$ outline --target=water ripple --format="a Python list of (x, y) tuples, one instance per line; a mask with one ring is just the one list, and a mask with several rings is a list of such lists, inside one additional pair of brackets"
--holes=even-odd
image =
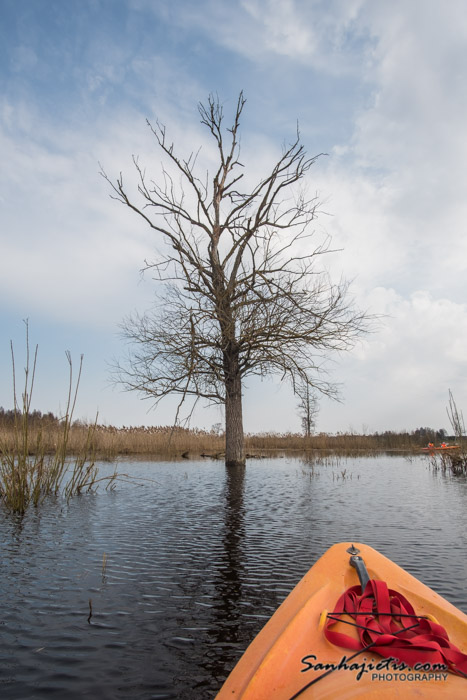
[(130, 700), (212, 698), (243, 650), (313, 562), (334, 542), (353, 539), (371, 544), (467, 612), (464, 553), (467, 538), (466, 481), (445, 479), (429, 471), (426, 460), (384, 457), (315, 464), (297, 459), (251, 461), (246, 469), (227, 470), (219, 463), (126, 463), (120, 470), (151, 481), (142, 487), (131, 483), (120, 484), (116, 492), (80, 497), (67, 504), (54, 500), (20, 518), (2, 515), (0, 589), (5, 608), (0, 625), (0, 690), (10, 700), (49, 697), (120, 699)]

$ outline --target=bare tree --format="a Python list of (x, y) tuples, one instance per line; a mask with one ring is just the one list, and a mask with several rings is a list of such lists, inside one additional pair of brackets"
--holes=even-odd
[(316, 420), (319, 410), (319, 403), (316, 393), (309, 383), (306, 382), (296, 387), (296, 394), (299, 400), (298, 408), (304, 434), (306, 438), (309, 438), (314, 432), (316, 425)]
[(335, 397), (336, 389), (323, 375), (323, 358), (327, 353), (349, 349), (364, 330), (367, 317), (349, 302), (347, 282), (332, 283), (327, 273), (317, 267), (317, 260), (329, 250), (329, 242), (313, 245), (310, 224), (316, 216), (318, 201), (297, 188), (319, 156), (307, 157), (298, 132), (267, 175), (247, 191), (240, 188), (244, 167), (239, 160), (239, 127), (245, 100), (240, 92), (231, 128), (225, 129), (223, 109), (217, 96), (198, 106), (202, 124), (207, 127), (216, 147), (218, 166), (212, 178), (198, 176), (197, 153), (185, 159), (177, 155), (162, 123), (148, 124), (165, 160), (158, 182), (149, 180), (137, 157), (132, 157), (138, 178), (138, 199), (130, 198), (121, 173), (114, 182), (102, 171), (114, 191), (112, 196), (141, 216), (166, 244), (156, 261), (145, 264), (164, 285), (159, 304), (149, 312), (126, 319), (122, 330), (132, 346), (128, 360), (118, 366), (118, 380), (129, 390), (136, 390), (158, 401), (169, 394), (179, 394), (181, 404), (190, 396), (225, 405), (226, 466), (245, 463), (242, 409), (242, 386), (245, 376), (272, 374), (306, 385)]

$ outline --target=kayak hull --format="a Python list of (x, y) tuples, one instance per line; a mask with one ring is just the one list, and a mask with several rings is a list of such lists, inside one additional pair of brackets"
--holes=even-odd
[[(299, 700), (330, 699), (411, 697), (438, 698), (443, 694), (451, 698), (467, 698), (467, 680), (444, 670), (435, 672), (431, 669), (400, 667), (395, 660), (383, 659), (369, 650), (346, 662), (355, 652), (331, 644), (325, 637), (322, 629), (324, 618), (323, 611), (331, 612), (342, 593), (359, 582), (357, 572), (350, 565), (347, 550), (351, 543), (340, 543), (331, 547), (314, 565), (292, 591), (250, 645), (226, 681), (216, 700), (289, 700), (304, 687), (331, 668), (335, 669), (299, 694)], [(396, 590), (409, 600), (418, 615), (432, 615), (448, 632), (450, 641), (467, 654), (467, 616), (403, 569), (369, 546), (355, 543), (365, 562), (370, 578), (385, 581), (390, 589)]]
[(425, 452), (442, 452), (459, 449), (459, 445), (450, 445), (452, 446), (436, 447), (422, 447), (421, 450)]

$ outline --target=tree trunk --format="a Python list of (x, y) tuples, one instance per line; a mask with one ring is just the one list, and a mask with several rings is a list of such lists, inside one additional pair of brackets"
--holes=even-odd
[(227, 370), (225, 384), (226, 394), (225, 409), (226, 431), (226, 443), (225, 462), (227, 467), (245, 465), (245, 457), (243, 428), (242, 405), (242, 386), (241, 377), (238, 370), (238, 358), (225, 358), (224, 364)]
[(307, 384), (306, 391), (306, 427), (305, 431), (306, 435), (306, 438), (310, 438), (311, 434), (311, 425), (312, 419), (311, 415), (310, 394), (309, 386)]

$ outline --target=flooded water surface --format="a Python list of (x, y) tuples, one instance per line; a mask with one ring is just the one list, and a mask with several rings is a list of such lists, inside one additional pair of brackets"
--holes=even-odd
[(119, 471), (132, 475), (132, 482), (119, 484), (116, 491), (78, 497), (68, 503), (54, 500), (20, 517), (0, 513), (1, 541), (0, 696), (8, 699), (59, 698), (120, 699), (213, 698), (245, 648), (297, 582), (324, 551), (337, 541), (359, 541), (372, 545), (467, 613), (466, 569), (467, 519), (467, 481), (448, 479), (430, 469), (428, 459), (382, 456), (309, 462), (301, 458), (251, 460), (244, 469), (226, 470), (222, 463), (211, 461), (120, 463)]

